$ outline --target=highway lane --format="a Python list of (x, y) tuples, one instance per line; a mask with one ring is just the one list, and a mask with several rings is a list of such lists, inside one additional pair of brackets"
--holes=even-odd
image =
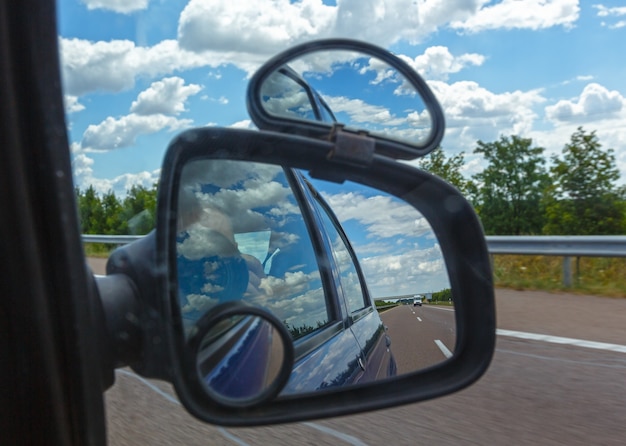
[[(626, 353), (503, 336), (498, 336), (497, 347), (491, 367), (478, 383), (456, 394), (423, 403), (341, 418), (258, 428), (222, 428), (203, 424), (195, 420), (180, 407), (170, 386), (157, 381), (145, 381), (125, 370), (118, 371), (116, 385), (105, 393), (110, 445), (142, 444), (231, 445), (374, 445), (392, 442), (398, 445), (428, 444), (447, 445), (503, 444), (526, 445), (623, 445), (626, 433)], [(498, 329), (553, 335), (626, 346), (626, 300), (561, 294), (496, 290)], [(394, 338), (392, 349), (400, 342)]]
[(388, 328), (388, 333), (392, 341), (392, 350), (396, 359), (399, 374), (407, 373), (441, 363), (454, 348), (455, 342), (455, 323), (454, 312), (451, 307), (446, 307), (401, 305), (381, 313), (381, 319)]

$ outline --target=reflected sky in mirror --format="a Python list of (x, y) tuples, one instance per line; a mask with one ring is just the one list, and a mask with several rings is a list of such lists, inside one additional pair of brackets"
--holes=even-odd
[(268, 113), (277, 116), (329, 122), (336, 121), (355, 129), (363, 129), (391, 139), (416, 143), (423, 141), (428, 137), (431, 129), (430, 116), (421, 97), (402, 75), (381, 60), (353, 52), (333, 50), (310, 53), (292, 61), (268, 77), (261, 89), (262, 103)]
[[(410, 373), (440, 363), (452, 355), (456, 341), (456, 322), (449, 278), (439, 244), (430, 224), (417, 210), (399, 198), (365, 186), (348, 182), (339, 184), (308, 178), (324, 198), (339, 220), (358, 258), (369, 292), (379, 308), (380, 315), (391, 341), (391, 350), (396, 361), (398, 374)], [(369, 329), (355, 324), (354, 331)]]

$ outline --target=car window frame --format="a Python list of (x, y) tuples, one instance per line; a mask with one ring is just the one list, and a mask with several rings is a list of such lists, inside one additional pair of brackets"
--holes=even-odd
[[(323, 233), (323, 237), (327, 247), (331, 263), (332, 262), (335, 280), (341, 290), (341, 296), (348, 318), (348, 325), (351, 325), (369, 314), (374, 310), (370, 293), (357, 256), (347, 235), (332, 209), (324, 199), (316, 188), (305, 178), (302, 179), (312, 197), (313, 202), (318, 206), (313, 206), (316, 216), (319, 228)], [(323, 212), (328, 218), (341, 239), (350, 257), (351, 262), (357, 274), (362, 293), (363, 301), (363, 307), (359, 308), (352, 311), (344, 288), (344, 283), (341, 278), (341, 271), (334, 253), (334, 249), (332, 245), (332, 240), (323, 218), (320, 212)]]
[(319, 222), (314, 210), (311, 206), (306, 191), (303, 175), (294, 169), (283, 167), (289, 185), (294, 193), (294, 197), (300, 209), (315, 253), (318, 269), (320, 273), (327, 308), (331, 311), (328, 324), (294, 341), (295, 355), (296, 361), (304, 357), (347, 328), (345, 323), (346, 313), (341, 301), (342, 297), (336, 288), (332, 268), (333, 264), (325, 245), (323, 235), (320, 231)]

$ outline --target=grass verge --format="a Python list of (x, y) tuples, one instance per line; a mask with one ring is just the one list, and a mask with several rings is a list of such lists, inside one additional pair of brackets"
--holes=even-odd
[(524, 290), (538, 290), (560, 292), (558, 291), (614, 297), (626, 297), (626, 258), (595, 258), (587, 257), (573, 258), (571, 262), (573, 281), (571, 288), (566, 288), (563, 284), (563, 257), (541, 256), (497, 255), (493, 257), (494, 278), (496, 287)]

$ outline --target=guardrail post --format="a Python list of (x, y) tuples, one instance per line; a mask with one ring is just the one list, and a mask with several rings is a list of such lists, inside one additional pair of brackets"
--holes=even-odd
[(564, 287), (569, 288), (571, 288), (572, 284), (572, 276), (571, 261), (571, 257), (564, 257), (563, 260), (563, 283)]

